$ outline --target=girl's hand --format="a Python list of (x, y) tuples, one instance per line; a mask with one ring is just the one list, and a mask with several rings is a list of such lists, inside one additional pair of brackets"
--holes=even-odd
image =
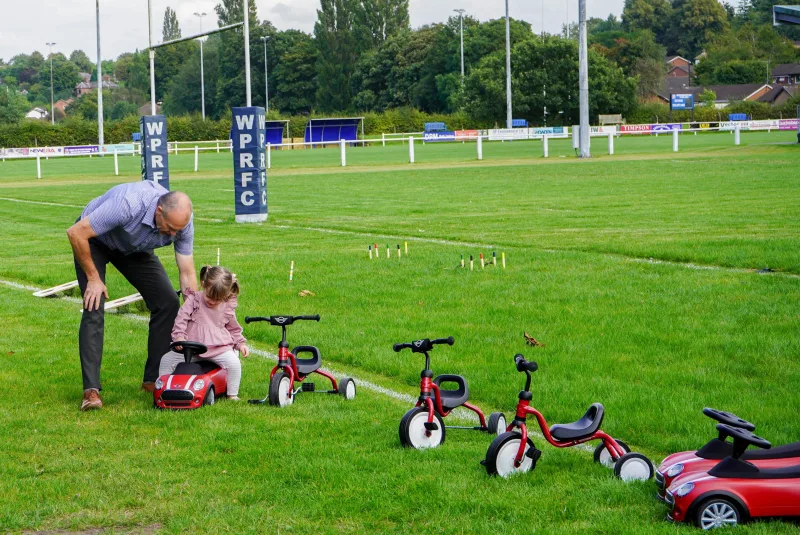
[(246, 358), (249, 356), (250, 352), (247, 346), (245, 345), (240, 345), (239, 347), (239, 351), (242, 357), (242, 358)]

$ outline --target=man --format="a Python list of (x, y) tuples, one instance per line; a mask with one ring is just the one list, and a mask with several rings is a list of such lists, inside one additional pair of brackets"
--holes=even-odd
[(104, 332), (104, 304), (109, 295), (105, 284), (106, 265), (110, 263), (138, 290), (151, 314), (149, 326), (148, 355), (144, 370), (142, 389), (153, 392), (161, 358), (169, 349), (173, 324), (180, 306), (180, 302), (162, 264), (152, 250), (174, 243), (176, 261), (179, 271), (181, 289), (198, 289), (192, 252), (194, 232), (191, 201), (185, 193), (168, 191), (152, 180), (115, 186), (103, 195), (91, 201), (84, 210), (81, 218), (66, 231), (74, 253), (76, 274), (83, 297), (83, 311), (79, 334), (79, 346), (84, 390), (81, 411), (102, 408), (100, 377)]

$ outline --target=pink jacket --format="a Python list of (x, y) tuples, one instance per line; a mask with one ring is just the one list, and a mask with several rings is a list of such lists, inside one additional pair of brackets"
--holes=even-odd
[(211, 308), (206, 304), (201, 292), (196, 292), (187, 288), (184, 293), (185, 301), (178, 313), (172, 332), (172, 341), (186, 340), (200, 342), (208, 347), (208, 351), (198, 357), (208, 358), (217, 356), (231, 349), (238, 350), (241, 345), (246, 344), (246, 340), (242, 335), (242, 328), (236, 319), (235, 312), (238, 302), (236, 296), (231, 297), (228, 301), (220, 303), (215, 308)]

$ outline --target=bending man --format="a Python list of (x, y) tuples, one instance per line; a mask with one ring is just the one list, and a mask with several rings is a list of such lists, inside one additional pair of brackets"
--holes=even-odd
[(192, 252), (194, 231), (191, 200), (183, 192), (170, 192), (151, 180), (115, 186), (103, 195), (92, 200), (83, 211), (81, 218), (66, 231), (74, 253), (76, 274), (83, 297), (83, 311), (79, 334), (79, 345), (84, 391), (81, 410), (102, 408), (100, 377), (104, 335), (104, 305), (108, 295), (105, 284), (106, 264), (111, 263), (142, 296), (151, 316), (149, 325), (148, 356), (144, 370), (142, 389), (153, 392), (161, 358), (169, 349), (172, 327), (180, 305), (179, 300), (164, 267), (152, 250), (174, 243), (175, 256), (180, 275), (180, 288), (198, 289)]

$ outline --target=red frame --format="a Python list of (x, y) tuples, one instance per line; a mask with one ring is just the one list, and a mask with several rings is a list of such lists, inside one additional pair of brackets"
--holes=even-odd
[[(442, 405), (440, 389), (431, 378), (422, 376), (421, 379), (420, 389), (421, 395), (415, 406), (420, 407), (425, 404), (428, 411), (428, 423), (434, 423), (434, 412), (438, 413), (440, 416), (445, 417), (453, 411), (451, 410), (445, 410)], [(483, 429), (487, 427), (485, 416), (479, 408), (466, 401), (462, 406), (478, 414), (480, 425)], [(431, 436), (431, 430), (426, 430), (426, 436)], [(433, 392), (433, 399), (430, 397)]]
[[(310, 374), (302, 375), (297, 370), (296, 356), (290, 352), (287, 347), (280, 347), (278, 355), (279, 363), (271, 370), (270, 377), (270, 382), (279, 369), (288, 373), (292, 387), (291, 397), (294, 397), (293, 389), (294, 382), (303, 382)], [(333, 390), (338, 391), (338, 385), (336, 379), (330, 374), (320, 368), (312, 372), (323, 376), (327, 378), (331, 381)], [(281, 361), (289, 360), (289, 366), (280, 364)]]
[[(568, 441), (559, 441), (553, 438), (550, 432), (549, 427), (543, 415), (535, 408), (530, 406), (530, 400), (520, 399), (517, 405), (516, 412), (516, 418), (508, 426), (506, 430), (508, 432), (512, 431), (515, 427), (519, 427), (522, 437), (520, 443), (519, 450), (515, 458), (515, 467), (521, 466), (524, 456), (528, 438), (528, 433), (526, 423), (526, 419), (528, 415), (534, 415), (536, 418), (544, 437), (551, 445), (561, 448), (569, 447), (595, 440), (601, 439), (611, 455), (612, 460), (616, 461), (622, 456), (626, 454), (623, 448), (610, 436), (601, 430), (598, 430), (590, 436)], [(521, 423), (516, 423), (516, 421), (521, 421)]]

